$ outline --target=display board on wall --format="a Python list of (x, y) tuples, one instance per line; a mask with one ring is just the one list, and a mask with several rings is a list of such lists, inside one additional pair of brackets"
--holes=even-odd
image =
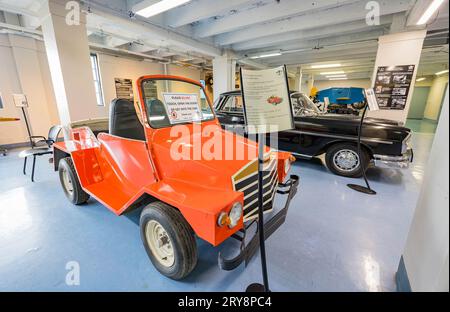
[(397, 66), (382, 66), (378, 67), (375, 83), (375, 93), (377, 100), (380, 109), (389, 110), (387, 109), (398, 110), (404, 110), (406, 105), (412, 81), (414, 73), (415, 65), (399, 65)]
[(134, 95), (133, 91), (132, 80), (131, 79), (115, 78), (116, 97), (119, 98), (126, 99), (132, 101), (134, 100)]
[(282, 66), (273, 69), (255, 70), (249, 70), (241, 68), (241, 78), (245, 120), (248, 127), (248, 133), (267, 133), (273, 131), (282, 131), (294, 128), (292, 108), (289, 92), (286, 67)]

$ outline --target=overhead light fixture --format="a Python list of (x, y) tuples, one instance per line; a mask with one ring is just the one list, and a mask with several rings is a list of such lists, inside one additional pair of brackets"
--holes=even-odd
[(449, 72), (448, 68), (447, 70), (440, 71), (434, 74), (437, 75), (441, 75)]
[(325, 76), (329, 75), (333, 75), (344, 74), (346, 73), (343, 71), (336, 71), (332, 72), (324, 72), (319, 74)]
[(426, 78), (425, 77), (421, 77), (421, 78), (416, 79), (416, 82), (418, 82), (426, 80)]
[(337, 75), (327, 75), (326, 78), (340, 78), (347, 77), (347, 75), (345, 74), (339, 74)]
[(157, 15), (174, 8), (184, 4), (192, 0), (148, 0), (142, 2), (138, 4), (133, 9), (137, 10), (135, 13), (146, 18)]
[(330, 68), (341, 67), (341, 64), (325, 64), (321, 65), (313, 65), (312, 64), (311, 69), (317, 69)]
[(416, 25), (422, 25), (426, 24), (431, 17), (438, 9), (444, 1), (445, 0), (434, 0), (425, 11), (421, 17), (420, 18)]
[(276, 53), (271, 53), (259, 55), (250, 57), (252, 59), (267, 58), (269, 57), (280, 56), (283, 54), (280, 52), (274, 52)]
[(335, 80), (348, 80), (348, 78), (346, 77), (342, 77), (340, 78), (331, 78), (327, 79), (332, 81)]

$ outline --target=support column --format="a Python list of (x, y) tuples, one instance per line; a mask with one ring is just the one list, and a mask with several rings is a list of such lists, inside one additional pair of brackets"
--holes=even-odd
[(236, 60), (232, 59), (228, 54), (224, 54), (223, 56), (217, 57), (213, 59), (213, 89), (214, 101), (219, 98), (221, 93), (234, 90), (235, 86)]
[(449, 181), (448, 177), (449, 167), (448, 159), (449, 151), (448, 139), (449, 135), (449, 92), (447, 87), (445, 98), (428, 163), (415, 213), (409, 233), (405, 249), (401, 258), (398, 271), (396, 275), (398, 291), (439, 292), (449, 292), (449, 286)]
[(314, 77), (315, 79), (314, 74), (310, 74), (308, 78), (307, 89), (306, 91), (305, 89), (305, 93), (309, 98), (311, 90), (314, 86), (314, 81), (315, 83)]
[(380, 66), (413, 65), (415, 65), (415, 69), (410, 88), (406, 105), (404, 110), (389, 110), (369, 111), (367, 116), (389, 119), (405, 123), (407, 118), (412, 96), (414, 90), (416, 75), (419, 63), (423, 45), (423, 42), (426, 35), (426, 30), (407, 32), (387, 35), (379, 37), (379, 41), (378, 48), (372, 80), (372, 88), (374, 85), (377, 71)]
[(303, 76), (302, 67), (299, 66), (297, 69), (296, 78), (295, 89), (293, 89), (299, 92), (302, 92), (302, 82)]
[[(79, 10), (80, 6), (74, 8), (70, 6), (66, 9), (67, 0), (48, 0), (43, 6), (41, 14), (42, 18), (42, 28), (46, 52), (50, 69), (54, 91), (60, 119), (63, 126), (72, 121), (89, 118), (102, 117), (108, 115), (105, 107), (97, 105), (90, 58), (86, 27), (86, 17), (84, 13)], [(73, 18), (68, 18), (69, 23), (65, 22), (68, 15)]]

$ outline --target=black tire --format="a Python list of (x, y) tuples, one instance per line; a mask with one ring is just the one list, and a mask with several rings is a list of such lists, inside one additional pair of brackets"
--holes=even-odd
[[(141, 238), (146, 251), (152, 263), (159, 272), (167, 277), (176, 280), (182, 279), (192, 272), (197, 263), (198, 257), (197, 246), (194, 234), (191, 228), (180, 212), (173, 207), (158, 201), (150, 204), (145, 207), (141, 213), (140, 220), (140, 228)], [(149, 241), (148, 241), (146, 232), (150, 230), (152, 226), (155, 222), (149, 223), (155, 220), (163, 229), (167, 235), (173, 251), (173, 263), (168, 265), (164, 265), (153, 252)], [(148, 224), (150, 229), (146, 229)]]
[[(80, 184), (73, 162), (69, 156), (60, 160), (58, 167), (60, 182), (65, 194), (69, 200), (71, 202), (76, 205), (80, 205), (87, 202), (90, 197), (90, 195), (83, 190)], [(64, 180), (64, 176), (66, 172), (71, 182), (72, 192), (68, 189)]]
[(358, 155), (358, 150), (356, 144), (346, 143), (341, 143), (330, 146), (326, 152), (325, 158), (328, 169), (335, 174), (346, 177), (356, 178), (361, 177), (363, 173), (363, 167), (366, 171), (370, 162), (370, 157), (367, 151), (364, 147), (361, 147), (361, 156), (362, 160), (353, 168), (344, 169), (335, 163), (335, 156), (338, 157), (340, 152), (341, 153), (347, 150), (353, 155)]

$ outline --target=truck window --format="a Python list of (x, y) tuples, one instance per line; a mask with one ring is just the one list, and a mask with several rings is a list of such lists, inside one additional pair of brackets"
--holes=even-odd
[(221, 111), (227, 112), (231, 112), (242, 113), (243, 111), (242, 96), (238, 95), (240, 96), (229, 96), (222, 108)]
[(172, 79), (149, 79), (142, 82), (142, 90), (146, 108), (149, 123), (152, 128), (160, 128), (169, 127), (176, 124), (180, 124), (210, 120), (214, 119), (215, 117), (211, 109), (210, 104), (205, 96), (201, 87), (195, 84), (183, 81)]

